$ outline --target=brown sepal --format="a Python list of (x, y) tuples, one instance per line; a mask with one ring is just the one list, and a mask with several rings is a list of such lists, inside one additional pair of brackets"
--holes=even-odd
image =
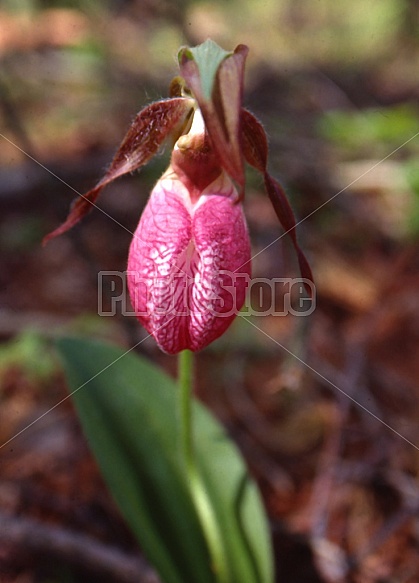
[(156, 102), (146, 107), (138, 113), (120, 146), (107, 172), (95, 187), (75, 200), (64, 223), (43, 238), (43, 244), (67, 231), (80, 221), (93, 207), (98, 196), (103, 188), (120, 176), (138, 169), (149, 161), (158, 151), (166, 139), (171, 137), (174, 143), (186, 128), (193, 109), (193, 100), (179, 97)]
[(245, 178), (240, 136), (240, 115), (242, 102), (244, 67), (249, 48), (244, 45), (238, 45), (233, 54), (225, 58), (221, 63), (218, 69), (213, 91), (210, 99), (205, 98), (202, 88), (198, 66), (194, 60), (189, 58), (184, 53), (179, 64), (181, 72), (198, 103), (202, 113), (212, 146), (218, 157), (221, 165), (231, 178), (238, 183), (240, 190), (240, 198), (243, 197)]
[[(247, 162), (263, 174), (264, 178), (265, 187), (278, 218), (286, 233), (290, 236), (297, 254), (300, 270), (302, 277), (312, 282), (314, 281), (310, 266), (305, 256), (298, 243), (296, 233), (296, 222), (294, 214), (283, 188), (267, 171), (268, 149), (268, 144), (266, 134), (263, 127), (253, 114), (242, 108), (241, 118), (242, 128), (242, 142), (243, 154)], [(309, 285), (305, 285), (306, 289), (311, 296), (313, 291)]]

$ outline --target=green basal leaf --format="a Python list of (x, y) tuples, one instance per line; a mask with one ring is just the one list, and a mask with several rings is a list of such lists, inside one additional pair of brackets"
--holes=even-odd
[(58, 341), (58, 349), (64, 360), (65, 368), (73, 399), (85, 434), (102, 471), (103, 476), (123, 515), (139, 542), (144, 553), (157, 570), (165, 583), (183, 583), (190, 582), (215, 583), (216, 579), (210, 568), (206, 543), (183, 476), (178, 463), (175, 410), (174, 402), (168, 404), (167, 396), (173, 393), (172, 381), (150, 363), (112, 346), (79, 339), (63, 339)]
[[(126, 520), (135, 534), (145, 554), (159, 572), (164, 583), (215, 583), (220, 581), (212, 567), (202, 529), (190, 493), (189, 484), (178, 449), (179, 428), (176, 417), (176, 385), (173, 380), (143, 358), (106, 344), (80, 339), (63, 339), (58, 342), (58, 350), (63, 358), (72, 395), (85, 433), (106, 481)], [(257, 488), (247, 474), (246, 467), (236, 447), (227, 436), (223, 428), (204, 407), (195, 401), (193, 407), (196, 455), (206, 498), (216, 522), (224, 553), (223, 564), (227, 566), (228, 583), (273, 583), (272, 555), (266, 518)]]
[(195, 61), (198, 67), (203, 95), (206, 100), (210, 100), (211, 98), (217, 72), (222, 61), (234, 53), (226, 51), (209, 38), (203, 43), (194, 48), (185, 47), (180, 50), (178, 57), (181, 64), (185, 59)]
[(197, 456), (202, 478), (216, 517), (223, 543), (226, 561), (230, 571), (229, 583), (270, 583), (274, 580), (270, 540), (265, 512), (256, 486), (250, 477), (241, 455), (222, 427), (209, 412), (196, 402), (194, 413), (195, 440)]

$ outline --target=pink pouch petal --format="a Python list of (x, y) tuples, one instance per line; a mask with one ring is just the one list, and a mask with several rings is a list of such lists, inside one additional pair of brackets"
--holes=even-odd
[[(179, 296), (179, 287), (184, 279), (182, 267), (188, 246), (191, 240), (191, 217), (178, 193), (186, 189), (179, 181), (165, 179), (158, 182), (151, 195), (148, 204), (144, 210), (130, 247), (128, 262), (128, 272), (127, 276), (130, 298), (137, 316), (148, 332), (153, 335), (161, 348), (170, 353), (186, 348), (189, 343), (187, 335), (187, 326), (181, 321), (186, 317), (175, 314), (182, 314), (183, 306), (182, 295)], [(174, 290), (178, 292), (175, 297)]]
[(143, 213), (130, 249), (128, 265), (128, 283), (131, 299), (138, 318), (164, 351), (173, 354), (187, 348), (194, 351), (202, 349), (222, 334), (228, 327), (243, 304), (250, 268), (250, 245), (245, 221), (241, 205), (236, 203), (237, 193), (225, 173), (204, 191), (196, 204), (192, 204), (187, 189), (174, 175), (163, 177), (157, 184)]
[(243, 305), (250, 274), (250, 243), (242, 205), (236, 203), (238, 195), (229, 179), (223, 173), (220, 178), (207, 188), (201, 197), (194, 214), (192, 222), (192, 231), (199, 261), (191, 296), (191, 316), (189, 324), (192, 350), (199, 350), (207, 345), (223, 334), (232, 322)]

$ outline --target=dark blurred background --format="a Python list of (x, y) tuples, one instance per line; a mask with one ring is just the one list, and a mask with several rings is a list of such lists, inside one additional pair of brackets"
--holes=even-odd
[[(153, 576), (137, 557), (139, 551), (104, 487), (78, 426), (52, 342), (60, 334), (79, 334), (110, 340), (128, 348), (147, 336), (135, 319), (118, 313), (113, 317), (99, 317), (97, 274), (101, 271), (124, 271), (130, 239), (151, 188), (169, 162), (165, 151), (139, 173), (119, 180), (104, 191), (95, 210), (71, 232), (41, 247), (41, 238), (63, 220), (76, 193), (88, 191), (102, 175), (135, 114), (148, 102), (166, 97), (171, 78), (177, 74), (176, 53), (181, 45), (195, 45), (210, 37), (228, 50), (243, 42), (250, 47), (244, 104), (260, 118), (270, 136), (270, 170), (284, 185), (300, 222), (297, 235), (313, 266), (317, 307), (311, 316), (254, 316), (238, 318), (227, 334), (197, 357), (197, 392), (225, 424), (243, 452), (263, 492), (272, 528), (279, 581), (290, 583), (413, 583), (419, 581), (419, 325), (419, 103), (419, 2), (415, 0), (353, 0), (349, 4), (332, 0), (181, 0), (83, 1), (2, 0), (0, 6), (0, 582), (4, 583), (60, 583), (153, 581)], [(299, 277), (295, 256), (274, 215), (257, 174), (249, 171), (245, 207), (253, 244), (255, 277)], [(150, 338), (137, 348), (174, 375), (177, 360), (160, 353)], [(102, 289), (105, 306), (110, 306), (112, 287)]]

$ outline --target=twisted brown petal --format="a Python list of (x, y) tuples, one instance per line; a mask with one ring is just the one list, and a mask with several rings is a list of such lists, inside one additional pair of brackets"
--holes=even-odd
[(193, 110), (193, 100), (186, 98), (174, 98), (153, 103), (146, 107), (138, 113), (120, 146), (107, 172), (95, 187), (75, 200), (65, 222), (46, 236), (43, 240), (43, 245), (51, 239), (62, 234), (74, 226), (90, 211), (102, 189), (117, 178), (139, 168), (148, 162), (157, 152), (167, 138), (172, 137), (175, 142), (183, 132)]
[[(243, 108), (241, 112), (242, 131), (241, 135), (242, 141), (243, 154), (247, 162), (263, 174), (264, 178), (265, 187), (274, 208), (276, 214), (282, 226), (291, 239), (297, 254), (300, 270), (302, 277), (313, 282), (313, 275), (309, 264), (305, 256), (298, 243), (296, 233), (296, 222), (294, 214), (283, 188), (267, 171), (268, 149), (268, 144), (266, 134), (261, 124), (253, 114)], [(310, 286), (306, 285), (306, 289), (311, 296), (312, 292)]]

